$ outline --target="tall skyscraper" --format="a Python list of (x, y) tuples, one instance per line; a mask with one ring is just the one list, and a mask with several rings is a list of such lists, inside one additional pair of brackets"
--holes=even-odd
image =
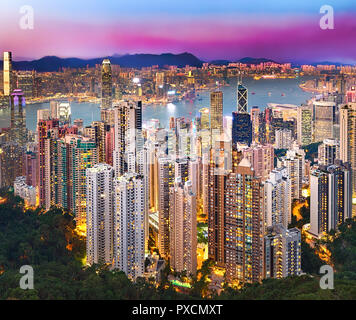
[[(356, 203), (356, 103), (351, 103), (340, 108), (340, 158), (343, 162), (347, 162), (351, 165), (352, 171), (352, 186), (353, 190), (352, 195), (354, 208)], [(353, 209), (355, 215), (356, 209)]]
[(250, 146), (252, 142), (252, 125), (250, 115), (247, 113), (232, 112), (232, 141), (233, 145), (236, 145), (236, 143), (243, 144)]
[(243, 85), (241, 79), (239, 79), (237, 85), (237, 112), (240, 113), (248, 113), (248, 89), (244, 86)]
[(265, 181), (264, 186), (264, 204), (266, 224), (269, 227), (274, 225), (281, 224), (287, 228), (289, 223), (291, 222), (291, 203), (292, 201), (290, 193), (290, 182), (287, 176), (286, 168), (276, 168), (269, 174), (269, 179)]
[(115, 187), (114, 222), (114, 267), (126, 273), (129, 278), (134, 280), (138, 277), (143, 276), (144, 272), (145, 250), (145, 238), (144, 195), (144, 182), (142, 176), (132, 173), (127, 173), (115, 179), (114, 189)]
[(313, 142), (312, 137), (312, 110), (311, 106), (301, 106), (297, 108), (297, 133), (298, 143), (303, 146), (311, 144)]
[(313, 101), (313, 142), (319, 142), (325, 139), (329, 139), (334, 137), (334, 133), (333, 129), (335, 117), (335, 102), (329, 101)]
[(223, 92), (221, 91), (215, 91), (210, 93), (210, 119), (211, 123), (210, 124), (211, 130), (213, 135), (220, 134), (223, 132)]
[(102, 63), (102, 93), (101, 97), (102, 99), (101, 108), (103, 109), (107, 109), (112, 107), (112, 101), (113, 97), (112, 90), (112, 73), (111, 64), (109, 59), (104, 59)]
[(255, 143), (259, 143), (259, 113), (260, 115), (259, 107), (255, 106), (253, 106), (250, 111), (252, 127), (252, 141)]
[(170, 246), (169, 231), (170, 233), (169, 210), (169, 195), (170, 189), (173, 185), (175, 177), (174, 171), (175, 165), (173, 161), (167, 158), (158, 158), (158, 205), (159, 223), (158, 246), (160, 254), (164, 257), (168, 259), (169, 255)]
[(336, 161), (334, 165), (328, 166), (321, 166), (312, 172), (310, 178), (310, 217), (311, 225), (310, 232), (316, 236), (319, 236), (333, 229), (335, 230), (339, 224), (344, 222), (346, 219), (351, 218), (352, 214), (351, 200), (352, 194), (351, 169), (349, 164)]
[(236, 173), (230, 173), (227, 179), (225, 194), (225, 217), (224, 250), (226, 262), (226, 277), (230, 280), (237, 280), (244, 283), (260, 282), (263, 277), (263, 247), (264, 225), (263, 198), (263, 189), (260, 178), (256, 177), (250, 163), (247, 159), (243, 159), (236, 169)]
[(27, 141), (26, 118), (26, 114), (25, 105), (26, 107), (25, 99), (23, 93), (20, 89), (16, 89), (11, 93), (10, 98), (11, 126), (11, 136), (12, 140), (18, 143), (23, 146), (24, 146)]
[(12, 53), (10, 52), (4, 52), (3, 59), (3, 85), (4, 95), (9, 97), (12, 92), (13, 86), (12, 61)]
[(188, 274), (195, 274), (197, 266), (197, 256), (196, 252), (197, 248), (197, 221), (196, 212), (197, 208), (196, 203), (196, 196), (192, 190), (192, 183), (188, 180), (187, 182), (183, 183), (180, 177), (175, 180), (174, 186), (170, 190), (170, 250), (171, 266), (178, 272), (187, 271)]
[(114, 190), (113, 186), (114, 176), (114, 171), (112, 167), (106, 164), (101, 163), (87, 169), (86, 176), (86, 191), (87, 211), (86, 222), (87, 232), (86, 243), (87, 262), (89, 265), (102, 263), (111, 264), (113, 261), (113, 240), (114, 230), (113, 225), (114, 221), (113, 217), (114, 207)]

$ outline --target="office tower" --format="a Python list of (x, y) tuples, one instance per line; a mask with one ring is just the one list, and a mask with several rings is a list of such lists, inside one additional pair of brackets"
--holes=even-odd
[(285, 226), (278, 224), (271, 227), (267, 228), (267, 234), (264, 238), (265, 246), (264, 244), (265, 256), (264, 260), (265, 262), (265, 278), (274, 278), (279, 279), (291, 276), (297, 276), (301, 274), (301, 234), (300, 230), (296, 228), (288, 229)]
[(38, 172), (39, 192), (39, 207), (46, 207), (46, 198), (50, 197), (50, 195), (46, 194), (46, 187), (45, 183), (46, 171), (46, 150), (45, 148), (49, 130), (59, 127), (59, 121), (55, 120), (41, 119), (46, 117), (49, 113), (38, 113), (39, 117), (38, 118), (37, 128), (38, 134), (38, 164), (39, 168)]
[(339, 224), (343, 223), (346, 219), (351, 218), (352, 214), (352, 192), (351, 169), (348, 163), (343, 163), (340, 161), (335, 161), (335, 164), (330, 166), (321, 166), (312, 172), (310, 178), (310, 218), (311, 224), (310, 232), (316, 236), (320, 236), (324, 233), (326, 233), (333, 229), (335, 230)]
[(33, 97), (34, 85), (34, 72), (30, 71), (19, 71), (17, 74), (17, 88), (22, 90), (23, 93), (26, 98), (28, 99)]
[(196, 273), (197, 263), (197, 256), (196, 252), (197, 248), (197, 224), (196, 209), (197, 211), (196, 196), (192, 190), (192, 184), (189, 180), (184, 183), (180, 177), (178, 177), (170, 190), (170, 262), (173, 269), (178, 272), (186, 271), (188, 275), (190, 274), (194, 275)]
[(10, 96), (10, 101), (11, 123), (11, 139), (16, 142), (23, 146), (24, 146), (27, 141), (26, 119), (26, 115), (25, 106), (26, 106), (25, 99), (23, 93), (20, 89), (15, 89)]
[(218, 135), (222, 133), (223, 131), (223, 95), (222, 91), (215, 91), (210, 93), (210, 127), (213, 135)]
[(280, 162), (278, 162), (278, 167), (282, 166), (287, 169), (287, 174), (290, 180), (291, 190), (291, 195), (292, 199), (300, 199), (302, 196), (302, 190), (303, 184), (305, 177), (305, 154), (304, 150), (300, 149), (296, 146), (294, 146), (293, 149), (288, 150), (286, 156), (282, 157)]
[(257, 144), (258, 142), (259, 144), (259, 113), (260, 115), (259, 107), (255, 106), (253, 106), (250, 111), (251, 120), (252, 128), (252, 142)]
[(170, 187), (173, 186), (174, 181), (175, 177), (174, 171), (175, 165), (173, 161), (167, 158), (158, 158), (158, 203), (159, 225), (158, 246), (161, 256), (168, 259), (169, 255), (169, 249), (170, 244), (169, 233), (170, 228), (169, 219), (169, 197)]
[(224, 208), (225, 216), (224, 248), (226, 263), (226, 278), (230, 281), (235, 280), (244, 283), (260, 282), (263, 277), (263, 246), (264, 224), (263, 199), (263, 189), (260, 178), (256, 177), (250, 163), (247, 159), (243, 159), (237, 168), (235, 173), (230, 173), (226, 181), (225, 200)]
[(111, 64), (109, 59), (104, 59), (102, 63), (102, 69), (101, 73), (102, 77), (101, 100), (102, 98), (101, 107), (103, 109), (107, 109), (112, 107), (112, 98), (113, 100), (112, 93), (112, 75)]
[(237, 112), (240, 113), (248, 113), (248, 89), (242, 85), (242, 83), (241, 79), (239, 79), (237, 85)]
[(38, 110), (37, 111), (37, 129), (38, 127), (38, 122), (41, 120), (45, 120), (56, 119), (58, 118), (52, 118), (50, 114), (50, 110), (46, 109), (40, 109)]
[(114, 190), (113, 186), (114, 176), (114, 169), (109, 165), (101, 163), (87, 169), (86, 174), (86, 199), (87, 203), (86, 210), (86, 223), (87, 233), (86, 242), (87, 264), (91, 265), (100, 263), (111, 264), (113, 261), (113, 240), (114, 230), (113, 225), (114, 221), (113, 217), (114, 207)]
[(252, 125), (250, 115), (247, 113), (232, 112), (232, 141), (233, 145), (236, 145), (236, 143), (243, 144), (250, 146), (252, 142)]
[(142, 176), (129, 172), (115, 179), (114, 186), (115, 193), (114, 194), (114, 267), (124, 272), (130, 279), (134, 280), (138, 277), (143, 276), (144, 272), (145, 251), (144, 200), (144, 182)]
[(255, 171), (255, 175), (262, 178), (262, 180), (267, 180), (269, 173), (273, 170), (274, 166), (274, 149), (272, 145), (255, 145), (248, 148), (242, 150), (243, 157), (248, 159)]
[[(340, 158), (343, 162), (347, 162), (351, 165), (352, 171), (352, 186), (353, 190), (352, 192), (353, 204), (355, 204), (356, 194), (356, 103), (351, 103), (340, 108)], [(355, 209), (352, 210), (355, 211)]]
[(297, 108), (297, 130), (298, 144), (303, 146), (311, 144), (313, 142), (312, 137), (312, 110), (311, 106), (301, 106)]
[(199, 110), (200, 116), (200, 130), (209, 130), (210, 128), (210, 110), (207, 108), (202, 108)]
[(334, 139), (325, 139), (322, 144), (319, 145), (318, 150), (318, 164), (320, 165), (324, 165), (328, 166), (333, 164), (336, 159), (340, 159), (340, 150), (339, 141)]
[(290, 193), (290, 182), (287, 176), (286, 168), (276, 168), (269, 174), (269, 179), (264, 182), (264, 200), (265, 218), (266, 226), (270, 227), (274, 225), (281, 224), (287, 228), (289, 223), (291, 222), (291, 205), (292, 201)]
[(4, 52), (3, 59), (3, 87), (4, 95), (9, 97), (12, 92), (13, 88), (13, 83), (12, 64), (12, 53), (10, 52)]
[(116, 176), (121, 175), (128, 171), (143, 174), (143, 147), (142, 124), (142, 105), (141, 101), (137, 102), (129, 101), (122, 101), (119, 105), (115, 107), (115, 148), (113, 154), (114, 165)]
[(259, 115), (259, 143), (263, 145), (268, 144), (272, 144), (273, 142), (273, 138), (274, 132), (272, 126), (272, 118), (273, 120), (272, 112), (272, 108), (267, 108), (264, 110)]
[(313, 104), (313, 142), (319, 142), (325, 139), (329, 139), (334, 137), (333, 130), (334, 121), (335, 117), (335, 102), (329, 101), (314, 101)]
[(156, 75), (155, 83), (156, 95), (162, 97), (164, 94), (164, 86), (165, 82), (164, 77), (165, 76), (164, 72), (157, 72)]
[(279, 130), (275, 130), (275, 148), (278, 149), (289, 149), (291, 148), (293, 143), (293, 139), (291, 130), (285, 129), (277, 129)]

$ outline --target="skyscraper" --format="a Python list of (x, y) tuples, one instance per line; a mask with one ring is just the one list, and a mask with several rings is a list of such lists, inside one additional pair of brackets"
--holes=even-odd
[(223, 132), (223, 92), (221, 91), (215, 91), (210, 93), (210, 119), (211, 125), (210, 123), (211, 130), (213, 135), (220, 134)]
[(145, 239), (144, 194), (144, 182), (142, 176), (130, 172), (116, 178), (114, 186), (115, 190), (114, 217), (114, 267), (126, 273), (129, 278), (134, 280), (138, 277), (143, 276), (144, 272), (145, 248)]
[(106, 164), (97, 164), (92, 167), (87, 169), (86, 176), (86, 187), (87, 215), (86, 220), (87, 234), (86, 243), (87, 262), (89, 265), (101, 263), (111, 264), (113, 261), (113, 238), (114, 232), (113, 225), (114, 221), (113, 217), (114, 207), (114, 189), (113, 187), (114, 171), (112, 167)]
[(11, 137), (13, 141), (15, 141), (21, 145), (24, 146), (27, 141), (26, 119), (26, 115), (25, 106), (26, 105), (25, 100), (23, 93), (20, 89), (16, 89), (11, 93), (10, 98), (11, 126)]
[(3, 61), (3, 82), (4, 82), (3, 86), (4, 94), (5, 96), (9, 96), (11, 93), (13, 88), (13, 84), (12, 65), (12, 53), (10, 52), (4, 52)]
[[(353, 204), (356, 204), (356, 103), (351, 103), (340, 108), (340, 158), (343, 162), (347, 162), (351, 165), (352, 171), (352, 183), (353, 193), (352, 191)], [(354, 208), (354, 215), (356, 210)]]
[(196, 196), (192, 190), (192, 184), (189, 180), (184, 183), (180, 177), (175, 180), (174, 186), (171, 187), (170, 192), (170, 250), (171, 266), (178, 272), (187, 271), (188, 274), (195, 274), (197, 266), (197, 256), (196, 252), (197, 248), (197, 222), (196, 211), (197, 207), (196, 202)]
[(339, 149), (340, 149), (339, 145), (339, 141), (334, 139), (325, 139), (322, 144), (319, 145), (318, 150), (318, 164), (320, 165), (324, 165), (328, 166), (333, 164), (336, 159), (340, 159), (340, 153)]
[(346, 219), (351, 218), (352, 214), (351, 201), (352, 193), (351, 170), (349, 164), (336, 161), (334, 165), (328, 166), (321, 166), (312, 172), (310, 178), (310, 216), (311, 226), (310, 231), (313, 235), (318, 236), (328, 232), (333, 229), (335, 230), (339, 224), (343, 223)]
[(329, 101), (314, 101), (313, 104), (313, 142), (319, 142), (325, 139), (329, 139), (334, 137), (334, 133), (333, 129), (335, 116), (335, 102)]
[(112, 107), (112, 98), (113, 100), (112, 93), (112, 73), (111, 64), (109, 59), (104, 59), (102, 63), (102, 93), (101, 97), (102, 99), (101, 108), (103, 109), (107, 109)]
[(241, 79), (239, 79), (237, 85), (237, 112), (240, 113), (248, 113), (248, 89), (244, 86), (243, 85)]
[(250, 146), (252, 142), (252, 125), (250, 115), (247, 113), (232, 112), (232, 141), (233, 145), (236, 145), (236, 143), (244, 144)]
[(303, 146), (311, 144), (313, 140), (312, 139), (312, 108), (309, 106), (301, 106), (297, 108), (297, 133), (298, 143)]
[(226, 276), (228, 280), (237, 280), (243, 283), (261, 282), (263, 275), (263, 246), (264, 224), (263, 199), (263, 189), (260, 178), (256, 177), (250, 163), (247, 159), (243, 159), (236, 169), (236, 173), (230, 173), (226, 181), (225, 200), (225, 227), (224, 242), (226, 269)]

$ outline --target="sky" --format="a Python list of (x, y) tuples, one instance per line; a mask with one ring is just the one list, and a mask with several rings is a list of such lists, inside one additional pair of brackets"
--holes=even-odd
[[(206, 62), (215, 59), (237, 60), (244, 57), (269, 58), (278, 61), (308, 62), (331, 61), (356, 64), (356, 1), (352, 0), (200, 0), (14, 0), (1, 0), (0, 15), (0, 51), (12, 51), (14, 60), (36, 59), (48, 55), (63, 57), (93, 58), (116, 54), (153, 53), (175, 53), (190, 52)], [(20, 28), (21, 13), (20, 8), (25, 5), (32, 6), (34, 15), (34, 29), (24, 30)], [(320, 26), (320, 20), (324, 14), (319, 11), (323, 5), (331, 5), (334, 11), (334, 29), (323, 30)]]

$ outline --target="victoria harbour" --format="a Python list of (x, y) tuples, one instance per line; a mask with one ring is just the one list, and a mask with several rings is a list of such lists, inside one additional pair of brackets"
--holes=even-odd
[[(298, 85), (309, 78), (305, 77), (292, 79), (267, 79), (255, 80), (252, 78), (247, 78), (243, 80), (249, 90), (248, 101), (249, 107), (257, 106), (263, 111), (268, 103), (300, 105), (312, 97), (311, 93), (302, 91)], [(192, 118), (196, 116), (199, 109), (210, 106), (210, 91), (203, 91), (198, 94), (194, 100), (182, 100), (173, 104), (163, 105), (148, 105), (143, 107), (143, 119), (147, 121), (151, 119), (158, 119), (162, 127), (167, 127), (170, 117), (181, 117)], [(72, 120), (82, 118), (85, 125), (90, 125), (92, 121), (100, 121), (100, 105), (95, 103), (81, 103), (71, 102)], [(231, 80), (229, 84), (220, 88), (223, 92), (224, 98), (223, 105), (224, 115), (231, 115), (231, 112), (236, 110), (237, 97), (236, 90), (236, 80)], [(32, 131), (36, 130), (37, 118), (37, 110), (49, 108), (49, 103), (39, 103), (37, 104), (31, 104), (26, 106), (26, 125), (28, 129)]]

